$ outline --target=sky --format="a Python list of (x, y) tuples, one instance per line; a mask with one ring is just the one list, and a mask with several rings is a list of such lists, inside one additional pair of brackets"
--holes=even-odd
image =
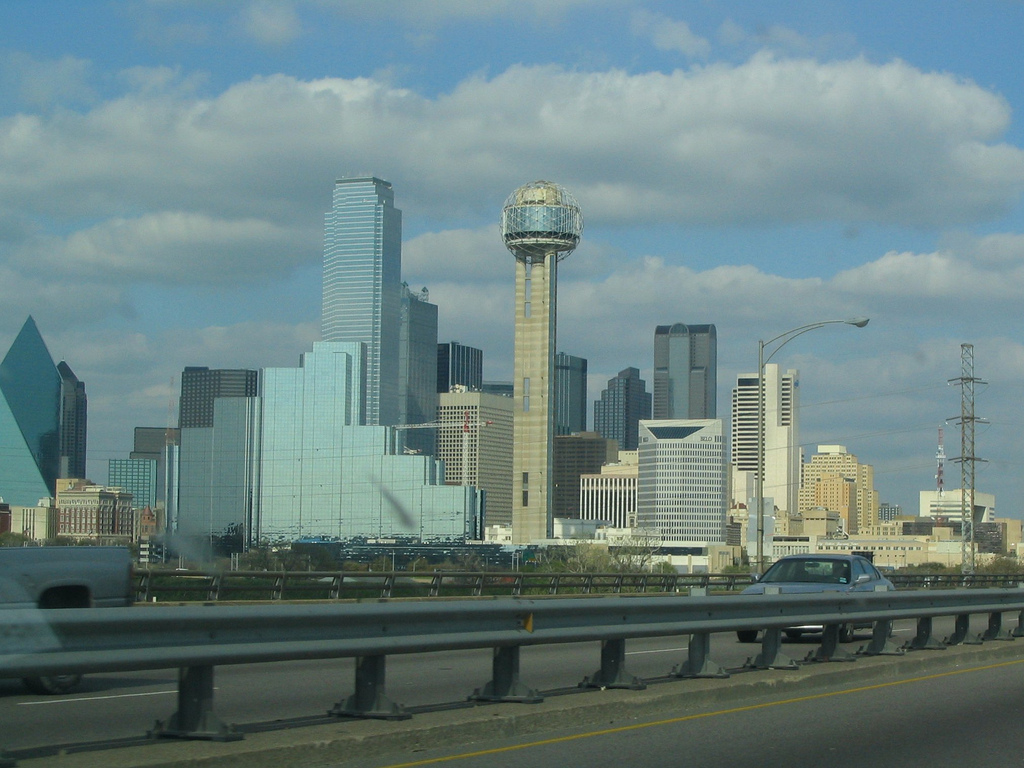
[(559, 267), (558, 349), (589, 360), (591, 398), (624, 367), (639, 367), (650, 388), (655, 325), (714, 323), (718, 332), (718, 416), (727, 420), (734, 379), (757, 368), (758, 342), (807, 324), (866, 315), (865, 329), (834, 323), (776, 348), (771, 361), (800, 371), (800, 439), (809, 457), (819, 444), (842, 444), (873, 468), (881, 499), (916, 513), (919, 491), (934, 489), (938, 429), (946, 429), (946, 488), (959, 488), (961, 445), (961, 344), (973, 345), (978, 490), (995, 494), (999, 515), (1024, 517), (1024, 316), (1024, 79), (1022, 0), (729, 0), (630, 2), (623, 0), (273, 0), (7, 0), (0, 5), (0, 354), (32, 314), (55, 360), (65, 359), (86, 385), (89, 399), (89, 474), (104, 483), (108, 459), (127, 457), (135, 426), (173, 426), (182, 367), (291, 367), (319, 336), (323, 223), (336, 177), (370, 173), (392, 182), (404, 223), (403, 279), (439, 306), (439, 337), (484, 349), (485, 379), (507, 379), (511, 372), (514, 263), (497, 233), (501, 206), (516, 187), (541, 178), (562, 184), (578, 199), (586, 222), (581, 244)]

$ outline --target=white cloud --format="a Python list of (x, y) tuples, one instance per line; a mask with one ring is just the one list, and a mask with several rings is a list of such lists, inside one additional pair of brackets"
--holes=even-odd
[(244, 33), (261, 44), (279, 46), (291, 43), (299, 37), (302, 31), (301, 23), (293, 6), (281, 0), (263, 0), (246, 5), (240, 15), (239, 22)]
[(57, 104), (68, 105), (79, 105), (93, 103), (97, 96), (90, 83), (94, 68), (90, 61), (66, 55), (58, 59), (41, 60), (21, 52), (0, 53), (0, 95), (7, 103), (6, 110), (16, 104), (32, 109), (52, 107)]
[(259, 219), (217, 220), (205, 215), (180, 212), (165, 212), (145, 215), (132, 220), (117, 218), (73, 233), (65, 241), (51, 238), (34, 243), (15, 256), (26, 272), (50, 274), (59, 269), (67, 279), (109, 280), (109, 275), (116, 275), (121, 283), (152, 282), (184, 284), (243, 283), (284, 272), (297, 263), (308, 261), (309, 254), (301, 250), (316, 247), (301, 233)]
[(968, 223), (997, 216), (1015, 202), (1024, 180), (1024, 151), (998, 142), (1009, 122), (1009, 108), (1000, 97), (949, 76), (923, 73), (899, 61), (880, 66), (861, 60), (825, 64), (758, 56), (740, 66), (717, 65), (674, 73), (568, 72), (556, 67), (514, 67), (493, 78), (471, 77), (450, 93), (429, 99), (367, 79), (300, 81), (281, 75), (243, 82), (210, 99), (189, 98), (178, 93), (134, 92), (81, 114), (23, 115), (0, 121), (0, 210), (39, 216), (131, 217), (147, 210), (202, 212), (214, 218), (304, 219), (317, 228), (332, 176), (359, 168), (387, 176), (401, 189), (402, 205), (429, 217), (489, 214), (525, 178), (555, 178), (573, 189), (589, 220), (630, 224), (668, 221), (701, 224), (846, 220), (919, 225)]
[(649, 37), (658, 50), (678, 52), (689, 58), (704, 59), (710, 55), (711, 49), (709, 41), (692, 32), (686, 21), (676, 21), (664, 15), (643, 10), (633, 12), (631, 23), (634, 35)]

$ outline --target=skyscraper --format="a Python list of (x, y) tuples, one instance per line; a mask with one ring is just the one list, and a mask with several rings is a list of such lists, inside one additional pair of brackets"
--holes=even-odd
[(586, 431), (587, 427), (587, 360), (560, 352), (555, 357), (555, 392), (554, 396), (555, 418), (555, 435), (569, 435)]
[(618, 441), (619, 450), (629, 451), (637, 450), (639, 420), (651, 418), (651, 393), (646, 392), (646, 384), (640, 377), (640, 372), (637, 368), (631, 367), (619, 372), (617, 376), (609, 380), (606, 389), (602, 391), (600, 400), (594, 402), (594, 430), (604, 437)]
[(402, 214), (394, 205), (394, 193), (390, 183), (369, 175), (339, 179), (335, 182), (332, 210), (325, 215), (325, 234), (323, 272), (322, 339), (329, 342), (364, 343), (366, 350), (366, 425), (399, 424), (399, 343), (401, 316), (401, 258)]
[(552, 470), (553, 484), (552, 507), (554, 516), (560, 518), (581, 518), (580, 495), (580, 480), (582, 475), (599, 473), (604, 464), (616, 461), (618, 454), (618, 447), (615, 441), (604, 438), (593, 432), (576, 432), (575, 434), (559, 435), (555, 436)]
[(482, 350), (462, 344), (457, 341), (438, 344), (437, 359), (437, 393), (448, 393), (453, 385), (465, 386), (469, 391), (481, 391), (483, 384), (483, 354)]
[[(784, 512), (795, 512), (797, 507), (802, 457), (798, 440), (799, 373), (795, 370), (788, 370), (783, 376), (777, 364), (770, 363), (765, 366), (764, 378), (765, 396), (765, 437), (764, 448), (765, 472), (763, 491), (765, 499), (774, 499), (774, 505)], [(756, 477), (758, 458), (758, 381), (756, 373), (738, 374), (736, 387), (732, 394), (731, 448), (733, 502), (747, 505), (754, 496), (754, 481)], [(765, 512), (770, 515), (772, 510), (768, 507)]]
[[(429, 295), (426, 288), (418, 292), (411, 291), (403, 283), (402, 294), (399, 357), (399, 409), (398, 424), (421, 424), (434, 421), (437, 415), (438, 395), (436, 388), (437, 360), (437, 333), (438, 319), (437, 306), (429, 302)], [(427, 454), (435, 454), (435, 434), (433, 429), (419, 429), (402, 431), (404, 448)]]
[(716, 419), (717, 359), (717, 333), (714, 325), (687, 325), (677, 324), (656, 326), (654, 345), (653, 419)]
[(67, 478), (86, 478), (87, 422), (87, 400), (84, 382), (79, 380), (65, 361), (61, 361), (56, 367), (61, 380), (60, 447), (60, 459), (59, 476)]
[(638, 453), (637, 524), (640, 528), (655, 531), (667, 542), (725, 543), (726, 517), (726, 480), (724, 442), (722, 421), (715, 419), (701, 420), (666, 420), (641, 422)]
[(55, 493), (56, 481), (64, 470), (81, 469), (84, 475), (86, 407), (84, 384), (77, 379), (65, 362), (55, 365), (31, 315), (26, 321), (0, 364), (0, 494), (11, 505), (30, 506)]
[(475, 486), (485, 493), (484, 506), (484, 525), (512, 526), (512, 476), (509, 470), (513, 453), (513, 398), (479, 392), (444, 392), (439, 395), (437, 457), (445, 466), (445, 482), (449, 484)]
[(179, 404), (179, 428), (209, 428), (213, 426), (215, 399), (223, 397), (255, 397), (258, 393), (258, 371), (247, 369), (211, 369), (207, 367), (188, 366), (184, 369), (181, 378), (181, 388)]
[(557, 262), (570, 254), (578, 244), (583, 228), (582, 214), (575, 200), (567, 190), (552, 182), (538, 181), (517, 188), (506, 201), (501, 216), (501, 232), (506, 246), (515, 258), (514, 415), (513, 498), (513, 543), (523, 543), (552, 536), (551, 496), (552, 482), (554, 359), (556, 346)]

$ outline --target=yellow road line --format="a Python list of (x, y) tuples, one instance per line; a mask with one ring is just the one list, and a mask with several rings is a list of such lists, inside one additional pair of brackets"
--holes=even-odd
[(883, 683), (780, 700), (648, 722), (546, 739), (520, 744), (390, 765), (381, 768), (411, 768), (476, 757), (498, 754), (535, 747), (564, 743), (576, 740), (620, 733), (718, 716), (758, 710), (778, 706), (798, 703), (916, 683), (972, 672), (985, 671), (1024, 663), (1024, 658), (977, 667), (973, 667)]

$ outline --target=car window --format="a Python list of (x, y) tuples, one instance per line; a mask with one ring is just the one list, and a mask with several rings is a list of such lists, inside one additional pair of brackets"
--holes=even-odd
[(761, 581), (772, 583), (819, 583), (846, 584), (850, 583), (850, 567), (848, 562), (839, 560), (801, 558), (797, 559), (779, 561), (767, 571)]
[(857, 559), (853, 561), (853, 567), (854, 579), (858, 578), (862, 575), (872, 576), (868, 569), (868, 562)]

